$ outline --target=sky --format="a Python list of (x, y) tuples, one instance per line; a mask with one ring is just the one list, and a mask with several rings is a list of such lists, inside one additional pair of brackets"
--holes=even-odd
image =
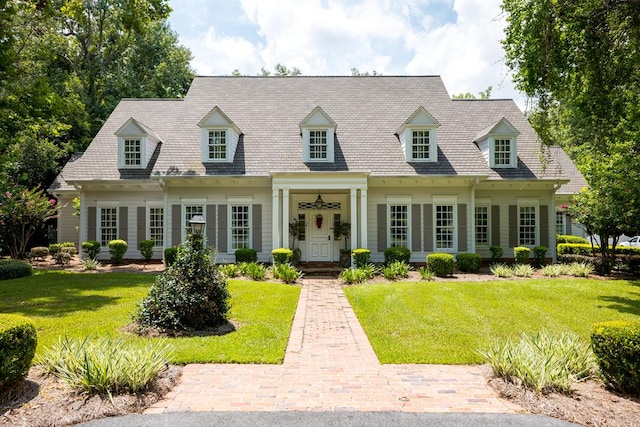
[(492, 85), (492, 98), (512, 98), (524, 109), (525, 96), (514, 89), (511, 74), (504, 63), (504, 55), (500, 40), (504, 37), (505, 18), (500, 9), (501, 0), (168, 0), (173, 11), (169, 19), (171, 27), (178, 35), (181, 43), (190, 49), (193, 56), (191, 64), (198, 75), (231, 75), (236, 68), (243, 74), (256, 75), (264, 68), (272, 71), (276, 64), (299, 68), (303, 75), (351, 75), (351, 68), (388, 75), (440, 75), (451, 95), (469, 92), (475, 95)]

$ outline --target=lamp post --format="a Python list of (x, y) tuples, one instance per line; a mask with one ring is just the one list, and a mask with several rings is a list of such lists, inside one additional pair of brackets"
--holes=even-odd
[(201, 245), (202, 237), (204, 229), (206, 222), (202, 215), (194, 215), (189, 221), (191, 228), (191, 237), (195, 246), (199, 249)]

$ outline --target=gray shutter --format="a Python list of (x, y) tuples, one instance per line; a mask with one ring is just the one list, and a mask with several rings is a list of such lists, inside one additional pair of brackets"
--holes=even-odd
[(509, 205), (509, 216), (508, 220), (509, 228), (509, 244), (511, 248), (518, 246), (518, 225), (519, 223), (518, 210), (516, 205)]
[(253, 249), (258, 252), (262, 251), (262, 204), (256, 204), (252, 206), (252, 239)]
[(423, 207), (424, 217), (423, 217), (424, 249), (425, 252), (433, 252), (433, 204), (424, 204)]
[(96, 223), (97, 219), (97, 207), (88, 207), (87, 212), (88, 217), (87, 220), (87, 239), (90, 241), (94, 241), (98, 239), (96, 237), (97, 231)]
[(206, 228), (205, 233), (207, 240), (207, 244), (212, 247), (216, 247), (217, 242), (216, 241), (216, 205), (206, 205)]
[(421, 239), (421, 204), (412, 204), (412, 219), (411, 217), (412, 224), (412, 243), (411, 248), (412, 252), (419, 252), (422, 250)]
[(549, 210), (547, 205), (541, 205), (539, 211), (540, 209), (540, 245), (544, 246), (548, 248), (549, 246)]
[(458, 218), (458, 252), (466, 252), (468, 249), (468, 239), (467, 232), (468, 228), (467, 223), (467, 204), (458, 204), (458, 210), (457, 214)]
[(139, 246), (140, 242), (146, 239), (146, 207), (137, 207), (137, 240)]
[(387, 209), (386, 204), (377, 204), (377, 248), (378, 252), (384, 252), (387, 248)]
[(218, 205), (218, 243), (217, 248), (219, 252), (227, 252), (228, 248), (227, 237), (227, 205)]
[(565, 231), (567, 235), (572, 235), (572, 224), (571, 217), (569, 214), (565, 213), (562, 215), (564, 215), (566, 224), (566, 229)]
[(172, 228), (171, 226), (172, 234), (172, 246), (178, 246), (181, 242), (181, 237), (182, 239), (181, 232), (182, 226), (181, 205), (176, 204), (172, 205), (171, 212)]
[(491, 208), (491, 245), (499, 246), (501, 245), (500, 240), (501, 236), (500, 235), (500, 206), (496, 205), (492, 205)]
[(119, 224), (119, 238), (123, 240), (128, 242), (128, 206), (121, 206), (118, 213), (120, 218), (118, 220)]

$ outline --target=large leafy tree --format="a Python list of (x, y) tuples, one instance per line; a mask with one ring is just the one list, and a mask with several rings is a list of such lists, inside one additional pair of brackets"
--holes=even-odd
[(561, 0), (504, 0), (502, 7), (508, 16), (504, 42), (507, 65), (515, 72), (515, 84), (535, 101), (535, 107), (531, 113), (531, 121), (545, 142), (561, 144), (576, 162), (592, 187), (577, 198), (576, 213), (582, 212), (581, 219), (593, 222), (586, 225), (606, 242), (611, 237), (616, 244), (615, 237), (621, 232), (636, 232), (640, 231), (640, 108), (640, 1), (585, 0), (581, 1)]

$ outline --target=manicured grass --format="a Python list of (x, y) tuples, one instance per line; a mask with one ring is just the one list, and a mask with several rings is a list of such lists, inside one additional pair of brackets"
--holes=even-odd
[(382, 363), (432, 363), (455, 364), (481, 363), (481, 359), (475, 350), (484, 349), (496, 339), (518, 337), (521, 332), (536, 332), (544, 329), (551, 332), (571, 331), (588, 340), (593, 323), (617, 319), (640, 319), (640, 282), (567, 278), (464, 283), (460, 282), (431, 282), (364, 285), (346, 288), (345, 292)]
[[(143, 342), (148, 340), (123, 332), (123, 327), (130, 323), (137, 304), (147, 293), (154, 280), (155, 275), (128, 273), (84, 274), (56, 271), (38, 272), (35, 276), (0, 282), (0, 313), (11, 313), (24, 315), (34, 320), (38, 331), (38, 353), (57, 340), (59, 336), (79, 337), (103, 335), (124, 336), (134, 342)], [(231, 307), (229, 318), (239, 327), (234, 332), (219, 336), (185, 337), (167, 339), (174, 351), (173, 363), (211, 362), (232, 363), (282, 363), (300, 290), (298, 287), (271, 283), (230, 280)]]

